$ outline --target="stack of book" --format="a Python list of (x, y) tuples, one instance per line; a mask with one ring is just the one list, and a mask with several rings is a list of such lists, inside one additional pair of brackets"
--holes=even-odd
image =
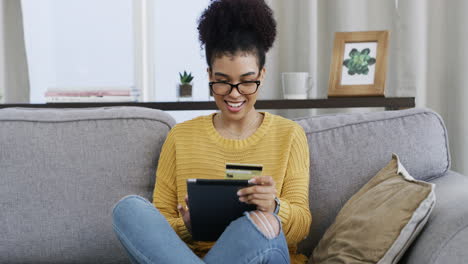
[(132, 87), (87, 87), (85, 88), (50, 88), (46, 91), (45, 95), (45, 99), (47, 103), (69, 102), (138, 102), (140, 95), (140, 91)]

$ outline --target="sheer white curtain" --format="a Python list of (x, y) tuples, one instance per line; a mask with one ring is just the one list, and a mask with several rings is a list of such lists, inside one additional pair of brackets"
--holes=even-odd
[(29, 103), (29, 86), (28, 69), (26, 61), (21, 6), (21, 2), (16, 0), (2, 0), (0, 3), (0, 21), (2, 21), (0, 29), (0, 96), (1, 94), (0, 102), (5, 103)]
[[(272, 51), (268, 54), (267, 63), (269, 77), (265, 86), (270, 90), (260, 95), (264, 98), (279, 98), (281, 94), (281, 72), (290, 71), (307, 71), (314, 77), (317, 90), (317, 94), (310, 95), (326, 98), (334, 32), (347, 31), (390, 30), (390, 45), (386, 89), (385, 93), (387, 97), (398, 96), (416, 96), (416, 107), (429, 107), (442, 115), (448, 128), (453, 169), (468, 175), (468, 144), (464, 136), (468, 133), (468, 119), (464, 114), (468, 109), (468, 88), (465, 87), (468, 80), (468, 17), (468, 1), (462, 0), (441, 1), (437, 0), (413, 0), (409, 1), (377, 0), (297, 0), (293, 1), (269, 0), (268, 2), (273, 9), (278, 22), (278, 38)], [(291, 117), (314, 113), (369, 111), (369, 109), (335, 109), (330, 110), (286, 112)]]

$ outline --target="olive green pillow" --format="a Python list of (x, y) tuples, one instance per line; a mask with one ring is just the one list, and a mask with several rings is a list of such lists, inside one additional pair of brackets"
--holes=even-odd
[(391, 161), (354, 195), (346, 203), (337, 216), (334, 222), (328, 229), (315, 249), (310, 262), (317, 264), (325, 263), (329, 264), (338, 263), (397, 263), (407, 248), (424, 226), (435, 204), (434, 184), (416, 180), (407, 172), (400, 162), (397, 155), (393, 153)]

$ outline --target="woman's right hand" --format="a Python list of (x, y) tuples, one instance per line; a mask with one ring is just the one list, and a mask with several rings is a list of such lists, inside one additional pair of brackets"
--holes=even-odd
[[(183, 205), (179, 204), (177, 207), (179, 211), (182, 216), (184, 223), (190, 233), (191, 233), (191, 229), (190, 214), (189, 209), (186, 205), (185, 208)], [(186, 194), (185, 199), (185, 201), (188, 206), (188, 197)]]

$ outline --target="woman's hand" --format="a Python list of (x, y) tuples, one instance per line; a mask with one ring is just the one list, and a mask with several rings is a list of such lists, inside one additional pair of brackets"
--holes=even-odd
[(240, 189), (238, 193), (240, 201), (245, 203), (257, 205), (257, 210), (273, 213), (275, 211), (276, 205), (275, 199), (277, 192), (275, 186), (275, 182), (271, 176), (257, 176), (248, 181), (257, 185)]
[[(180, 204), (177, 207), (179, 211), (182, 216), (184, 223), (190, 233), (191, 233), (191, 229), (190, 214), (189, 209), (186, 205), (184, 209), (184, 206)], [(188, 197), (186, 194), (185, 199), (186, 204), (188, 204)]]

